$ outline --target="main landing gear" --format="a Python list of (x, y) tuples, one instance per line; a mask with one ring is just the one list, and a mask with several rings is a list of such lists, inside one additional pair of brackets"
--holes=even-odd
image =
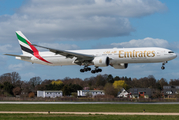
[(165, 68), (166, 67), (164, 65), (169, 62), (167, 61), (166, 61), (162, 63), (162, 65), (161, 69), (164, 70)]
[(92, 71), (90, 72), (94, 74), (95, 73), (102, 72), (102, 69), (101, 69), (97, 67), (96, 66), (95, 70), (91, 70), (91, 68), (85, 66), (84, 69), (80, 69), (80, 72), (84, 73), (82, 72)]
[(102, 69), (101, 69), (97, 67), (96, 66), (95, 70), (92, 70), (91, 73), (95, 73), (102, 72)]
[(84, 72), (91, 71), (91, 68), (87, 67), (84, 67), (84, 69), (80, 69), (80, 72)]

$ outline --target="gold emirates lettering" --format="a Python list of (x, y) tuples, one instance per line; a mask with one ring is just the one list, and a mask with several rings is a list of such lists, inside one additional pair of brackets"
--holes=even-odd
[(119, 53), (119, 58), (129, 58), (140, 57), (138, 58), (147, 57), (154, 57), (155, 55), (155, 51), (145, 51), (147, 50), (143, 51), (138, 51), (132, 50), (134, 51), (128, 51), (120, 50)]

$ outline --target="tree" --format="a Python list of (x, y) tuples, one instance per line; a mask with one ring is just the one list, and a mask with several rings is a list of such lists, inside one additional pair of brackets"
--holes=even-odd
[(160, 90), (156, 89), (155, 89), (153, 93), (152, 98), (161, 98), (163, 95)]
[(0, 85), (0, 90), (3, 89), (4, 86), (1, 84)]
[(34, 98), (35, 96), (34, 92), (30, 92), (28, 95), (29, 98)]
[(54, 84), (57, 85), (63, 84), (64, 83), (60, 80), (56, 80), (58, 81), (52, 81), (51, 84), (54, 85)]
[(11, 79), (12, 83), (14, 86), (18, 86), (20, 82), (21, 78), (19, 74), (20, 73), (14, 72), (12, 72), (11, 75)]
[(119, 81), (115, 81), (113, 84), (114, 88), (118, 89), (119, 90), (122, 88), (126, 89), (127, 87), (127, 85), (124, 80), (117, 80)]
[(167, 86), (168, 85), (168, 81), (167, 83), (166, 79), (162, 78), (161, 79), (157, 81), (157, 87), (159, 90), (163, 90), (163, 86)]
[(170, 79), (169, 85), (179, 85), (179, 79)]
[(71, 92), (71, 90), (69, 86), (70, 85), (65, 85), (62, 90), (63, 91), (63, 95), (66, 96), (71, 94), (70, 90)]
[(27, 96), (28, 96), (28, 94), (31, 90), (31, 84), (30, 86), (29, 82), (25, 81), (23, 81), (21, 87), (22, 91), (21, 89), (22, 93), (22, 95)]
[(22, 79), (21, 78), (19, 74), (20, 73), (14, 72), (10, 73), (6, 73), (0, 76), (0, 81), (1, 83), (8, 82), (12, 84), (13, 86), (17, 86), (18, 83), (16, 82), (18, 82)]
[(0, 76), (0, 83), (4, 84), (4, 82), (7, 82), (12, 83), (11, 74), (12, 73), (6, 73)]
[(75, 92), (77, 92), (77, 90), (82, 90), (83, 88), (79, 85), (73, 84), (71, 84), (69, 85), (70, 89), (70, 93)]
[(22, 94), (21, 93), (21, 88), (19, 87), (17, 87), (13, 89), (13, 92), (14, 96)]
[(112, 74), (108, 75), (107, 80), (108, 83), (114, 83), (114, 79), (112, 75), (110, 75)]
[(105, 94), (106, 95), (111, 95), (115, 97), (117, 96), (118, 92), (118, 90), (114, 88), (113, 84), (109, 83), (107, 83), (104, 88)]
[(119, 80), (120, 80), (120, 77), (118, 76), (117, 75), (114, 79), (114, 81)]
[(105, 86), (105, 85), (107, 82), (107, 76), (105, 75), (97, 75), (95, 79), (96, 83), (95, 87), (96, 85), (96, 87), (101, 86)]
[(31, 85), (31, 89), (33, 89), (38, 85), (40, 85), (42, 81), (40, 77), (34, 77), (30, 79), (29, 84)]
[(12, 91), (14, 87), (13, 86), (10, 82), (4, 82), (4, 90), (10, 94), (12, 95), (13, 94)]

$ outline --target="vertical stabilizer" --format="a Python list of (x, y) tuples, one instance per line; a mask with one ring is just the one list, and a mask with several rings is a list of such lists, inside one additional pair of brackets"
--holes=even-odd
[(21, 31), (16, 31), (16, 34), (21, 48), (23, 55), (27, 55), (32, 56), (34, 53), (30, 45), (31, 45), (31, 42), (25, 37)]

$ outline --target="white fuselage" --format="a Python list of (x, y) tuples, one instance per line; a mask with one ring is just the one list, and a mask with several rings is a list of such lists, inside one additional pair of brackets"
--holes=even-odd
[[(95, 56), (93, 57), (108, 56), (110, 59), (110, 65), (115, 65), (123, 63), (152, 63), (163, 62), (171, 60), (177, 57), (177, 55), (170, 50), (168, 49), (153, 47), (150, 47), (146, 48), (121, 48), (105, 49), (101, 49), (83, 50), (67, 50), (69, 51), (77, 53), (85, 54)], [(30, 62), (39, 64), (55, 66), (72, 65), (76, 65), (74, 62), (76, 58), (75, 57), (71, 59), (72, 58), (67, 58), (61, 55), (53, 53), (54, 52), (39, 52), (39, 55), (47, 61), (51, 63), (48, 63), (37, 58), (38, 57), (33, 56), (29, 59), (25, 59), (18, 57), (15, 58), (18, 59)]]

